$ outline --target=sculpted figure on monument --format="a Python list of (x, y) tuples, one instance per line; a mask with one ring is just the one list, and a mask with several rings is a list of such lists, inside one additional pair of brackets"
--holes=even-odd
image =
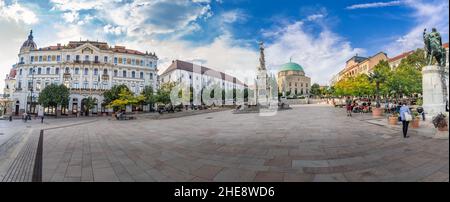
[(427, 29), (424, 29), (423, 37), (425, 46), (426, 58), (428, 62), (428, 65), (432, 65), (433, 58), (435, 58), (439, 66), (444, 67), (446, 63), (446, 54), (445, 50), (442, 46), (442, 40), (441, 35), (437, 32), (436, 28), (433, 28), (431, 33), (427, 33)]

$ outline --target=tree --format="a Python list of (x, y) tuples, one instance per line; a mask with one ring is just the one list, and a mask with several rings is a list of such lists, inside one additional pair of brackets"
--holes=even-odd
[(119, 85), (117, 85), (113, 86), (110, 90), (105, 91), (103, 94), (104, 99), (103, 103), (107, 105), (111, 103), (113, 101), (119, 98), (119, 94), (123, 91), (121, 90), (125, 90), (131, 93), (131, 92), (127, 86), (123, 84)]
[(422, 49), (417, 49), (416, 51), (402, 60), (400, 65), (398, 66), (407, 65), (413, 67), (416, 69), (421, 71), (423, 67), (427, 65), (427, 60), (425, 57), (425, 51)]
[(382, 60), (375, 66), (373, 72), (370, 73), (368, 78), (371, 83), (375, 83), (376, 99), (376, 107), (379, 108), (381, 107), (380, 100), (380, 85), (384, 83), (389, 75), (390, 71), (390, 67), (388, 62), (384, 60)]
[(59, 107), (57, 106), (67, 107), (68, 105), (70, 93), (68, 88), (64, 85), (63, 84), (59, 85), (54, 84), (50, 84), (43, 89), (39, 95), (38, 103), (44, 107)]
[(155, 95), (153, 87), (149, 86), (146, 86), (141, 94), (142, 96), (143, 94), (144, 98), (143, 103), (146, 104), (153, 106), (154, 103), (156, 103), (157, 96)]
[(127, 89), (122, 89), (118, 96), (119, 96), (119, 98), (112, 101), (108, 106), (109, 107), (115, 109), (121, 110), (125, 110), (125, 107), (129, 105), (133, 105), (132, 106), (136, 105), (144, 100), (146, 98), (142, 95), (134, 96), (132, 92), (125, 90)]
[(158, 102), (164, 104), (168, 104), (171, 102), (170, 95), (171, 92), (174, 87), (176, 86), (175, 83), (171, 82), (170, 83), (166, 83), (162, 84), (160, 88), (157, 92), (156, 98), (156, 102)]
[(87, 97), (89, 98), (84, 99), (83, 103), (86, 111), (86, 114), (89, 115), (92, 108), (93, 109), (97, 103), (97, 99), (92, 97), (92, 96)]
[(311, 88), (310, 92), (313, 96), (317, 96), (321, 95), (321, 89), (319, 84), (315, 83), (311, 86)]

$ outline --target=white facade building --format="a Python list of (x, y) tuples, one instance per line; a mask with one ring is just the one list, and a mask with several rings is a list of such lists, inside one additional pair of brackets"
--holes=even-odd
[[(229, 75), (209, 68), (183, 61), (175, 60), (160, 76), (160, 83), (166, 83), (173, 82), (178, 84), (182, 83), (190, 85), (193, 89), (195, 95), (199, 98), (201, 95), (202, 89), (206, 89), (209, 87), (219, 86), (220, 88), (225, 90), (226, 94), (226, 105), (233, 104), (232, 94), (228, 93), (235, 89), (240, 92), (243, 92), (245, 88), (245, 85), (235, 77)], [(198, 102), (194, 101), (196, 105), (199, 104), (200, 99), (196, 99)], [(221, 103), (216, 103), (214, 104), (218, 105)]]
[[(122, 46), (117, 46), (111, 47), (106, 42), (83, 41), (71, 41), (66, 45), (56, 44), (58, 45), (42, 48), (38, 48), (34, 42), (32, 32), (30, 32), (28, 39), (21, 47), (19, 55), (19, 62), (13, 68), (15, 72), (15, 83), (11, 98), (14, 102), (13, 111), (17, 115), (21, 113), (30, 111), (34, 113), (38, 112), (35, 106), (40, 91), (50, 84), (65, 84), (70, 90), (70, 99), (68, 107), (63, 113), (69, 114), (84, 111), (83, 104), (83, 99), (92, 96), (98, 100), (97, 105), (92, 111), (93, 113), (109, 111), (102, 106), (103, 98), (103, 92), (115, 85), (125, 84), (133, 93), (139, 93), (143, 90), (145, 86), (152, 86), (155, 90), (157, 87), (157, 69), (158, 57), (153, 53), (144, 53), (134, 50), (127, 49)], [(33, 105), (30, 106), (31, 95), (32, 93)]]

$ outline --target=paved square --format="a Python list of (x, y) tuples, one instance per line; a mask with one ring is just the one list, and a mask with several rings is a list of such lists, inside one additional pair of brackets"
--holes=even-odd
[(118, 121), (101, 118), (86, 122), (80, 125), (45, 130), (43, 149), (43, 181), (177, 181), (245, 181), (287, 182), (296, 181), (414, 181), (449, 181), (449, 140), (440, 140), (427, 137), (411, 132), (411, 138), (403, 139), (400, 130), (379, 126), (357, 118), (345, 117), (345, 111), (326, 106), (302, 106), (286, 111), (278, 112), (277, 116), (263, 117), (253, 114), (233, 114), (227, 111), (164, 120), (140, 119), (133, 121)]

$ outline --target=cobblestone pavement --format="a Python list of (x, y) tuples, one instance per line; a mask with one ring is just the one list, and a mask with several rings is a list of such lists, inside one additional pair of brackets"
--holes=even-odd
[(82, 125), (49, 130), (45, 130), (43, 150), (43, 181), (240, 181), (373, 181), (449, 181), (449, 141), (430, 138), (412, 133), (410, 139), (403, 139), (400, 131), (372, 124), (353, 118), (346, 117), (344, 110), (323, 106), (304, 106), (280, 112), (275, 116), (263, 117), (254, 114), (233, 114), (228, 111), (164, 120), (141, 119), (134, 121), (113, 121), (104, 119)]

